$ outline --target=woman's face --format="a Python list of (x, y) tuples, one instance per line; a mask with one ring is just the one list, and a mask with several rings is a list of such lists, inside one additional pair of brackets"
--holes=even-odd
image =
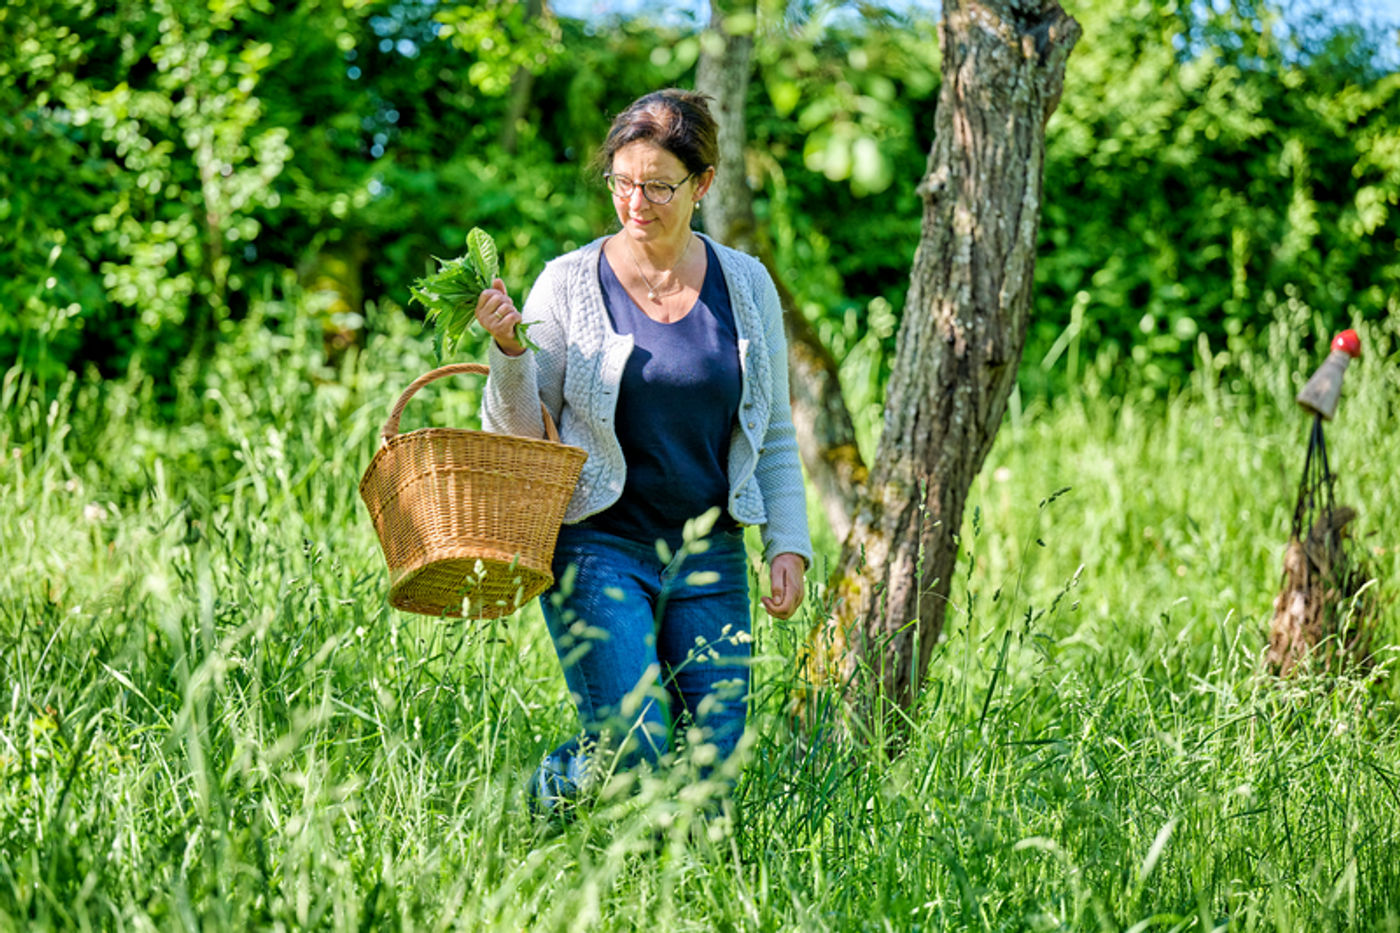
[[(713, 176), (713, 169), (707, 169), (702, 175), (687, 178), (688, 172), (681, 160), (668, 150), (649, 141), (639, 140), (623, 146), (614, 154), (610, 172), (616, 176), (625, 176), (637, 183), (627, 198), (611, 195), (623, 232), (638, 242), (659, 245), (669, 244), (680, 245), (689, 234), (691, 220), (697, 201), (707, 189)], [(642, 182), (659, 181), (674, 185), (680, 183), (667, 204), (654, 204), (643, 197)]]

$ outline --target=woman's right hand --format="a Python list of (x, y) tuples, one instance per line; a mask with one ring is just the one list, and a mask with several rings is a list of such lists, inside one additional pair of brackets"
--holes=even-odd
[(491, 335), (502, 352), (509, 356), (520, 356), (525, 350), (524, 345), (515, 338), (515, 326), (522, 321), (522, 316), (507, 293), (503, 281), (497, 277), (491, 287), (480, 294), (475, 312), (476, 319)]

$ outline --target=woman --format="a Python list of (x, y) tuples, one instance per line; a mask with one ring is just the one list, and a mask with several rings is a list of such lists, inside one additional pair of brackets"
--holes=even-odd
[[(531, 780), (533, 803), (549, 812), (568, 802), (610, 753), (621, 752), (623, 765), (663, 754), (672, 735), (686, 735), (700, 764), (726, 760), (742, 735), (747, 704), (750, 610), (742, 525), (759, 525), (772, 591), (761, 603), (775, 618), (790, 618), (803, 598), (803, 574), (811, 558), (800, 469), (789, 406), (786, 351), (777, 291), (760, 262), (691, 231), (692, 217), (715, 177), (716, 127), (703, 96), (672, 88), (645, 95), (616, 117), (598, 158), (621, 229), (548, 263), (519, 312), (499, 279), (480, 296), (475, 317), (492, 336), (482, 418), (486, 430), (542, 437), (541, 400), (558, 424), (562, 440), (589, 452), (559, 536), (553, 564), (556, 586), (542, 597), (543, 610), (584, 730), (549, 756)], [(524, 319), (539, 352), (526, 353), (513, 330)]]

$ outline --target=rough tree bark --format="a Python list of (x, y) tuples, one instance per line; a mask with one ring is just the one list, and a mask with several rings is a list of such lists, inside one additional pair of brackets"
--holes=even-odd
[[(988, 453), (1014, 383), (1028, 321), (1041, 199), (1045, 125), (1061, 99), (1066, 60), (1081, 31), (1055, 0), (944, 0), (944, 18), (940, 26), (942, 84), (935, 117), (935, 139), (919, 191), (924, 204), (921, 238), (914, 259), (876, 459), (832, 580), (836, 611), (819, 636), (819, 672), (846, 681), (862, 668), (876, 676), (878, 693), (861, 692), (857, 704), (875, 696), (907, 708), (917, 696), (931, 650), (941, 632), (968, 490)], [(890, 710), (862, 709), (867, 721)]]
[(751, 28), (733, 29), (735, 22), (752, 23), (755, 0), (713, 0), (711, 25), (697, 69), (696, 89), (713, 97), (721, 159), (714, 185), (701, 205), (706, 229), (717, 240), (758, 257), (768, 269), (779, 291), (788, 342), (793, 415), (801, 456), (809, 481), (816, 487), (825, 516), (837, 539), (844, 540), (850, 529), (852, 511), (867, 472), (856, 445), (854, 427), (840, 389), (835, 360), (804, 317), (778, 269), (770, 242), (756, 223), (746, 167), (744, 107), (752, 68), (753, 35)]

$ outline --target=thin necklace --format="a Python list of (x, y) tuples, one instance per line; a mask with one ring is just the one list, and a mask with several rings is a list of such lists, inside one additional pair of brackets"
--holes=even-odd
[[(658, 301), (658, 292), (656, 288), (644, 274), (629, 241), (628, 242), (628, 253), (635, 267), (648, 289), (647, 295), (648, 299), (654, 302)], [(664, 272), (672, 272), (679, 267), (688, 252), (689, 246), (694, 239), (694, 235), (692, 234), (680, 256), (670, 269)]]

